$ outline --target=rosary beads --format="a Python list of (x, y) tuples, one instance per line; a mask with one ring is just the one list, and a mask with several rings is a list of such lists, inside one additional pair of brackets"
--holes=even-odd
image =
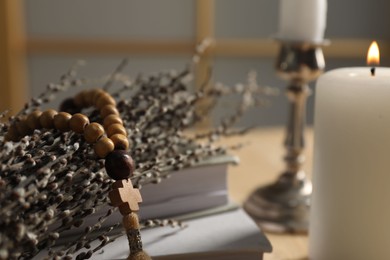
[[(129, 243), (130, 251), (129, 259), (133, 260), (137, 259), (142, 260), (151, 259), (143, 250), (140, 232), (140, 227), (137, 213), (139, 209), (138, 203), (142, 202), (142, 198), (138, 189), (134, 188), (130, 179), (134, 171), (134, 162), (130, 155), (126, 152), (130, 145), (127, 137), (127, 133), (113, 97), (102, 89), (83, 90), (72, 99), (67, 99), (62, 103), (60, 108), (61, 112), (51, 109), (49, 109), (43, 112), (36, 110), (25, 117), (14, 123), (10, 126), (5, 137), (6, 141), (17, 141), (24, 136), (30, 134), (36, 129), (56, 129), (62, 132), (72, 131), (78, 134), (82, 134), (87, 143), (93, 144), (95, 154), (100, 158), (105, 160), (105, 168), (107, 173), (112, 179), (116, 180), (113, 184), (109, 195), (112, 205), (118, 207), (123, 217), (123, 225), (126, 231)], [(91, 107), (95, 107), (99, 112), (102, 124), (95, 122), (90, 122), (89, 118), (80, 112), (84, 108)]]
[(43, 112), (37, 110), (32, 112), (26, 117), (10, 126), (9, 130), (6, 136), (6, 140), (18, 141), (22, 137), (33, 132), (36, 129), (44, 128), (49, 129), (56, 129), (63, 132), (69, 131), (73, 131), (79, 134), (83, 134), (86, 141), (91, 144), (95, 143), (94, 150), (96, 154), (99, 158), (105, 158), (108, 154), (114, 150), (127, 150), (130, 146), (127, 138), (127, 134), (122, 121), (116, 108), (116, 101), (105, 91), (98, 89), (94, 89), (89, 91), (83, 91), (76, 95), (74, 99), (74, 105), (81, 109), (91, 106), (95, 106), (99, 110), (102, 118), (103, 126), (97, 122), (90, 123), (88, 117), (80, 113), (71, 114), (67, 112), (71, 108), (68, 101), (64, 103), (61, 107), (62, 112), (58, 112), (52, 109), (47, 110)]

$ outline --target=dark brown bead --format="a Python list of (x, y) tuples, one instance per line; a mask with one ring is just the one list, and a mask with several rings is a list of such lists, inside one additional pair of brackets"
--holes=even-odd
[(21, 137), (23, 137), (28, 134), (32, 132), (34, 129), (29, 128), (25, 119), (22, 119), (22, 120), (16, 123), (15, 125), (18, 132)]
[(81, 110), (81, 108), (77, 107), (78, 106), (74, 103), (74, 99), (72, 98), (66, 98), (61, 104), (59, 110), (65, 112), (69, 113), (70, 114), (75, 114), (80, 112)]
[(89, 89), (91, 90), (87, 90), (86, 95), (85, 93), (84, 99), (86, 103), (87, 107), (93, 106), (94, 102), (93, 104), (93, 97), (94, 89)]
[(84, 90), (80, 92), (74, 97), (74, 103), (75, 103), (77, 107), (83, 108), (88, 106), (86, 98), (88, 94), (88, 90)]
[(105, 168), (108, 175), (112, 178), (116, 180), (126, 179), (132, 176), (134, 171), (134, 162), (132, 158), (129, 154), (122, 150), (114, 150), (106, 156), (105, 163)]
[(5, 140), (8, 141), (15, 141), (13, 142), (19, 141), (20, 137), (20, 136), (15, 125), (16, 124), (11, 124), (9, 128), (7, 134), (5, 136)]

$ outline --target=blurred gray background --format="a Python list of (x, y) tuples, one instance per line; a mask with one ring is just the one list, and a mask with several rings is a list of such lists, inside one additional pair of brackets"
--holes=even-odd
[[(54, 39), (113, 39), (124, 40), (139, 39), (151, 41), (158, 40), (196, 40), (196, 0), (166, 0), (162, 1), (142, 0), (118, 0), (114, 1), (98, 0), (71, 0), (63, 1), (41, 0), (24, 0), (24, 7), (27, 37), (33, 39), (39, 38)], [(123, 57), (129, 57), (129, 64), (124, 71), (132, 75), (153, 73), (163, 70), (176, 69), (181, 71), (190, 61), (192, 55), (183, 53), (173, 54), (134, 54), (120, 53), (88, 54), (82, 53), (31, 51), (28, 55), (28, 84), (33, 96), (43, 91), (48, 82), (57, 82), (60, 76), (78, 59), (87, 60), (87, 66), (81, 68), (79, 72), (84, 77), (96, 77), (109, 73), (116, 67)], [(275, 75), (274, 66), (275, 56), (272, 54), (253, 57), (246, 55), (218, 55), (212, 58), (213, 80), (230, 85), (246, 81), (247, 73), (251, 70), (257, 71), (259, 84), (280, 88), (281, 95), (272, 99), (270, 107), (249, 111), (239, 124), (243, 125), (276, 126), (285, 124), (287, 112), (287, 101), (283, 93), (286, 84)], [(386, 44), (390, 37), (389, 1), (375, 0), (370, 1), (360, 0), (328, 0), (328, 19), (326, 37), (331, 40), (347, 39), (358, 42), (375, 39)], [(277, 30), (279, 1), (274, 0), (215, 0), (214, 21), (216, 39), (270, 39)], [(326, 57), (327, 70), (339, 67), (352, 66), (365, 66), (365, 52), (348, 57), (333, 55)], [(233, 109), (234, 100), (225, 100), (215, 111), (212, 116), (214, 123), (218, 122), (220, 117)], [(308, 121), (310, 125), (313, 121), (313, 95), (308, 100)], [(390, 65), (390, 58), (382, 56), (382, 66)], [(314, 84), (310, 85), (315, 92)]]

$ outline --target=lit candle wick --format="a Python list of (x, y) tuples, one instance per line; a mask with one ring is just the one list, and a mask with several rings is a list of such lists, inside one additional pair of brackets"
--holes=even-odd
[(375, 70), (376, 70), (375, 66), (380, 64), (380, 56), (379, 49), (378, 45), (376, 41), (373, 41), (371, 44), (367, 53), (367, 65), (372, 65), (371, 69), (370, 69), (372, 77), (373, 76), (375, 76)]

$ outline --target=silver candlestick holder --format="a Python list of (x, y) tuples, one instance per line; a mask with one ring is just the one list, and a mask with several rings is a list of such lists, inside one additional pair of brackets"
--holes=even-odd
[(308, 229), (310, 198), (312, 190), (312, 185), (302, 168), (305, 158), (304, 152), (305, 144), (306, 104), (307, 98), (311, 93), (308, 83), (317, 78), (324, 71), (325, 63), (322, 48), (323, 44), (317, 44), (302, 42), (297, 42), (281, 41), (281, 46), (278, 58), (276, 64), (276, 69), (279, 76), (290, 83), (287, 87), (287, 96), (290, 102), (289, 115), (286, 136), (284, 144), (287, 151), (284, 160), (286, 164), (286, 170), (279, 176), (275, 182), (259, 188), (252, 193), (247, 200), (244, 205), (245, 210), (253, 217), (264, 230), (275, 232), (293, 232), (306, 233)]

